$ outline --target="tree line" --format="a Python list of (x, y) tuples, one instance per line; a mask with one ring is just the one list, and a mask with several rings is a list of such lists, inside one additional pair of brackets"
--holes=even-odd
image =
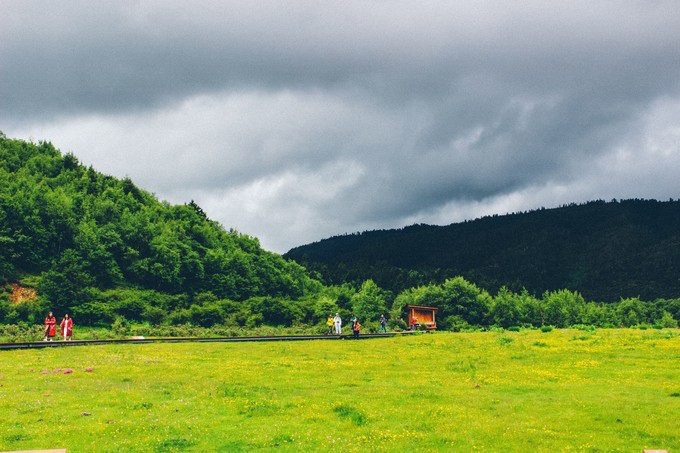
[[(396, 289), (356, 273), (354, 278), (323, 284), (321, 275), (289, 259), (262, 249), (257, 239), (227, 229), (210, 219), (195, 202), (173, 206), (136, 187), (128, 178), (117, 179), (82, 165), (74, 155), (61, 153), (49, 142), (34, 143), (7, 138), (0, 132), (0, 282), (19, 282), (38, 289), (38, 299), (17, 304), (10, 302), (10, 285), (0, 286), (0, 324), (39, 324), (50, 309), (60, 316), (68, 311), (79, 325), (104, 326), (125, 323), (145, 323), (152, 325), (234, 326), (248, 328), (264, 326), (321, 326), (329, 314), (339, 313), (347, 320), (355, 312), (369, 330), (376, 327), (380, 313), (389, 317), (392, 328), (403, 328), (404, 306), (410, 304), (439, 306), (438, 327), (453, 330), (497, 325), (502, 327), (551, 325), (562, 327), (578, 324), (625, 326), (645, 323), (671, 325), (680, 318), (679, 299), (659, 298), (644, 302), (637, 298), (625, 298), (613, 303), (586, 302), (578, 291), (544, 291), (540, 297), (511, 284), (497, 288), (484, 286), (485, 280), (459, 277), (422, 282), (415, 271), (408, 271), (410, 286)], [(494, 296), (469, 281), (494, 291)]]
[(144, 323), (151, 325), (212, 327), (217, 326), (255, 328), (263, 326), (300, 327), (316, 326), (323, 332), (327, 316), (339, 313), (346, 321), (355, 313), (368, 331), (377, 331), (379, 315), (386, 314), (391, 329), (406, 329), (407, 305), (425, 305), (438, 307), (437, 320), (438, 329), (456, 331), (495, 327), (509, 328), (554, 326), (559, 328), (587, 325), (598, 327), (630, 327), (634, 326), (677, 327), (680, 319), (680, 299), (659, 299), (644, 302), (638, 298), (628, 298), (612, 303), (586, 301), (580, 293), (567, 290), (547, 291), (538, 298), (527, 291), (515, 292), (503, 287), (494, 295), (461, 277), (456, 277), (439, 284), (426, 285), (408, 289), (395, 296), (368, 279), (358, 289), (349, 284), (321, 287), (318, 292), (296, 299), (267, 296), (257, 296), (241, 301), (220, 298), (210, 291), (191, 295), (184, 293), (172, 294), (136, 288), (120, 288), (105, 290), (90, 288), (87, 301), (79, 305), (57, 307), (48, 293), (42, 293), (35, 301), (12, 304), (0, 292), (0, 324), (39, 324), (47, 310), (53, 310), (60, 314), (70, 312), (80, 325), (105, 326)]
[(494, 296), (461, 277), (454, 277), (439, 285), (435, 284), (421, 286), (403, 291), (395, 298), (391, 312), (393, 317), (402, 316), (406, 305), (432, 305), (438, 307), (437, 320), (438, 327), (447, 330), (462, 330), (472, 328), (495, 326), (506, 328), (515, 327), (533, 327), (552, 326), (561, 328), (579, 325), (590, 325), (600, 327), (629, 327), (639, 325), (645, 325), (665, 327), (677, 327), (677, 323), (680, 318), (680, 299), (658, 299), (646, 302), (636, 298), (627, 298), (611, 303), (587, 302), (580, 293), (564, 289), (544, 292), (540, 297), (530, 294), (526, 289), (516, 293), (503, 286)]

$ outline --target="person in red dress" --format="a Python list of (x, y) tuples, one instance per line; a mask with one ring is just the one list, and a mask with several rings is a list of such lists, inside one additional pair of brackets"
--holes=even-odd
[(73, 322), (72, 318), (70, 318), (68, 314), (65, 314), (60, 324), (60, 332), (63, 337), (63, 341), (70, 341), (72, 338), (72, 334)]
[(48, 316), (46, 317), (44, 322), (45, 326), (44, 335), (43, 341), (48, 341), (48, 337), (51, 342), (56, 333), (56, 325), (57, 321), (53, 314), (53, 312), (49, 312)]

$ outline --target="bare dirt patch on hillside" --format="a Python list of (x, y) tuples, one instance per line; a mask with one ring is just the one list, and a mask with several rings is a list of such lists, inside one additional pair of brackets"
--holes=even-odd
[(24, 302), (34, 301), (37, 297), (37, 292), (35, 288), (23, 286), (17, 283), (8, 283), (12, 290), (9, 295), (10, 301), (14, 304), (18, 304)]

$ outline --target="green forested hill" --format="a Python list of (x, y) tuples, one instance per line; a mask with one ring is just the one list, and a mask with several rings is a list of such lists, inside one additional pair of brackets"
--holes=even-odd
[[(299, 264), (262, 249), (256, 239), (231, 231), (210, 220), (196, 204), (174, 205), (158, 201), (153, 195), (138, 188), (128, 179), (117, 179), (81, 165), (72, 154), (63, 155), (48, 142), (36, 144), (7, 138), (0, 133), (0, 283), (31, 276), (48, 307), (77, 310), (80, 305), (92, 304), (101, 292), (116, 288), (130, 288), (157, 292), (148, 294), (192, 295), (209, 291), (211, 298), (239, 301), (259, 296), (295, 299), (321, 287)], [(81, 306), (81, 318), (89, 310)]]
[(460, 275), (492, 291), (504, 285), (515, 290), (525, 288), (536, 294), (557, 288), (577, 290), (590, 300), (613, 301), (623, 297), (640, 297), (648, 299), (680, 296), (680, 201), (626, 200), (608, 202), (600, 201), (508, 215), (488, 217), (446, 226), (416, 225), (396, 230), (374, 231), (335, 237), (292, 249), (285, 256), (321, 273), (329, 282), (358, 281), (371, 278), (382, 287), (395, 291)]

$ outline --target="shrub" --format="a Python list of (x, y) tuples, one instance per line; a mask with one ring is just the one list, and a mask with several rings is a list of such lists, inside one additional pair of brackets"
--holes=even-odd
[(388, 320), (388, 330), (395, 331), (402, 331), (406, 329), (406, 323), (403, 319), (399, 318), (395, 319), (392, 319)]
[(13, 320), (8, 319), (10, 314), (15, 312), (15, 309), (7, 299), (1, 296), (0, 297), (0, 323), (6, 322), (12, 324)]
[(659, 322), (660, 325), (665, 328), (676, 328), (678, 327), (678, 323), (668, 311), (664, 311), (662, 316)]
[(264, 319), (262, 314), (261, 313), (257, 313), (257, 314), (250, 315), (247, 319), (245, 323), (245, 327), (249, 328), (253, 328), (259, 326), (263, 323)]
[(225, 314), (221, 307), (218, 304), (212, 303), (202, 306), (196, 305), (192, 305), (189, 311), (191, 317), (191, 321), (197, 325), (204, 327), (210, 327), (216, 324), (222, 324), (225, 319)]
[(596, 331), (596, 327), (592, 325), (584, 324), (577, 324), (571, 327), (578, 330), (580, 330), (590, 332), (594, 332)]
[(505, 328), (516, 325), (517, 323), (521, 322), (523, 315), (522, 311), (523, 311), (522, 303), (520, 296), (510, 291), (506, 287), (502, 287), (495, 298), (494, 303), (491, 309), (491, 316), (495, 323)]
[(126, 299), (121, 301), (116, 309), (116, 313), (130, 320), (142, 320), (142, 315), (147, 307), (144, 302), (138, 299)]
[(364, 333), (377, 333), (379, 329), (379, 322), (377, 321), (372, 321), (370, 322), (360, 322), (361, 328), (361, 332)]
[(498, 339), (498, 343), (502, 346), (508, 345), (510, 343), (514, 341), (513, 338), (505, 337), (501, 337)]
[(48, 310), (44, 305), (44, 300), (40, 298), (30, 301), (25, 301), (12, 306), (16, 316), (16, 322), (25, 322), (32, 324), (42, 323), (45, 315)]
[(473, 327), (460, 316), (456, 315), (445, 317), (442, 321), (438, 323), (438, 327), (442, 330), (447, 330), (455, 332), (469, 330)]
[(111, 306), (103, 302), (88, 302), (73, 308), (72, 313), (72, 317), (75, 323), (82, 325), (93, 326), (109, 326), (116, 319)]
[(5, 342), (16, 342), (35, 341), (43, 337), (43, 326), (37, 325), (26, 326), (13, 324), (11, 325), (6, 325), (0, 324), (0, 341)]
[(290, 326), (296, 322), (300, 322), (304, 317), (302, 311), (295, 301), (291, 301), (268, 297), (249, 298), (250, 307), (253, 313), (261, 313), (265, 324), (276, 325)]
[(111, 326), (111, 331), (119, 337), (126, 336), (129, 334), (129, 329), (127, 321), (124, 317), (118, 317)]
[(554, 328), (553, 326), (549, 325), (547, 326), (542, 326), (541, 329), (542, 332), (551, 332)]
[(645, 304), (637, 298), (630, 298), (628, 299), (623, 299), (618, 303), (616, 311), (621, 321), (622, 325), (628, 327), (643, 323), (647, 321), (647, 317), (645, 315)]
[(183, 309), (172, 312), (168, 317), (169, 322), (174, 325), (179, 325), (188, 324), (191, 319), (191, 313), (186, 309)]
[(158, 307), (148, 306), (144, 311), (142, 315), (143, 319), (155, 325), (159, 324), (165, 319), (166, 315), (165, 311)]
[(514, 332), (518, 332), (520, 331), (520, 327), (518, 326), (511, 326), (506, 329), (509, 331)]
[(337, 414), (340, 418), (345, 419), (350, 419), (354, 425), (358, 426), (362, 426), (366, 424), (368, 420), (364, 413), (357, 409), (349, 405), (343, 404), (333, 407), (333, 412)]

